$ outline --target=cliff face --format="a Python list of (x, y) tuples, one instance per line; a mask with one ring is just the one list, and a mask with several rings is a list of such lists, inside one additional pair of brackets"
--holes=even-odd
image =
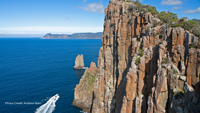
[[(133, 2), (116, 1), (112, 0), (105, 10), (105, 15), (104, 30), (102, 42), (102, 47), (100, 48), (98, 60), (97, 72), (92, 92), (89, 93), (92, 95), (85, 98), (92, 99), (87, 105), (88, 110), (93, 113), (166, 113), (164, 112), (173, 113), (189, 113), (187, 112), (196, 113), (200, 112), (200, 85), (199, 81), (200, 75), (200, 39), (181, 28), (170, 28), (167, 24), (163, 24), (159, 19), (154, 17), (150, 12), (145, 13), (143, 12), (138, 12), (138, 8), (134, 9), (135, 5)], [(82, 94), (85, 90), (81, 92), (77, 92), (78, 85), (75, 89), (75, 95)], [(86, 79), (85, 74), (80, 81)], [(78, 98), (75, 96), (74, 101)], [(156, 26), (152, 24), (156, 22)], [(80, 82), (79, 85), (84, 84)]]
[(83, 54), (79, 55), (76, 57), (74, 69), (80, 69), (84, 68), (84, 64), (83, 55), (81, 55)]

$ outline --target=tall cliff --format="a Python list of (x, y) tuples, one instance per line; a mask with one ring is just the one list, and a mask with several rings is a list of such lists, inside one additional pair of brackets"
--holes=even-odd
[[(76, 86), (75, 91), (74, 105), (84, 108), (93, 113), (166, 113), (164, 112), (173, 113), (196, 113), (200, 112), (200, 85), (199, 81), (200, 75), (200, 39), (182, 28), (178, 27), (171, 27), (167, 24), (165, 24), (157, 18), (154, 17), (157, 15), (144, 11), (140, 11), (135, 3), (118, 0), (111, 0), (105, 11), (105, 15), (104, 30), (102, 38), (102, 47), (100, 48), (97, 67), (96, 67), (87, 74), (88, 68), (80, 81), (79, 85)], [(88, 78), (92, 78), (92, 84), (88, 85)], [(87, 87), (83, 89), (81, 86)], [(89, 100), (85, 104), (85, 100)]]

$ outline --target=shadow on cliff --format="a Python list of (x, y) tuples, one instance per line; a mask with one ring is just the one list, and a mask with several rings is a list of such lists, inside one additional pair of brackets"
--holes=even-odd
[[(194, 89), (188, 88), (187, 91), (184, 91), (184, 94), (180, 93), (173, 97), (176, 97), (172, 99), (174, 100), (172, 100), (170, 104), (169, 102), (168, 105), (166, 108), (167, 113), (175, 113), (179, 112), (177, 110), (177, 108), (181, 108), (181, 109), (185, 111), (183, 112), (194, 113), (200, 113), (200, 100), (199, 102), (200, 96), (200, 82), (199, 82), (194, 86), (190, 86)], [(182, 103), (181, 103), (181, 100), (186, 102)], [(176, 101), (179, 100), (178, 102)]]

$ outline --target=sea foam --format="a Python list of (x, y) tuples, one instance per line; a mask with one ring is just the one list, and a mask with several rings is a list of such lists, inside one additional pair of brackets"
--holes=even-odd
[(59, 97), (57, 93), (56, 95), (55, 95), (52, 97), (44, 104), (37, 109), (36, 109), (35, 113), (52, 113), (54, 110), (56, 105), (55, 104)]

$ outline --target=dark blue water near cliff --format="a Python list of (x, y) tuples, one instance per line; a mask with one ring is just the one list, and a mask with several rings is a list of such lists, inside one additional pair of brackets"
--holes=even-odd
[[(80, 113), (81, 109), (72, 106), (72, 103), (74, 95), (74, 89), (76, 85), (79, 81), (84, 71), (85, 70), (73, 70), (75, 58), (79, 53), (84, 55), (85, 66), (89, 67), (89, 66), (92, 61), (96, 63), (98, 57), (98, 53), (101, 46), (101, 40), (53, 40), (31, 39), (16, 39), (0, 39), (0, 113), (32, 113), (43, 104), (51, 97), (58, 93), (61, 96), (56, 103), (54, 113)], [(24, 102), (30, 102), (34, 103), (34, 104), (24, 104)], [(36, 102), (40, 103), (42, 104), (35, 104)], [(18, 103), (23, 101), (23, 104)], [(12, 102), (14, 104), (8, 104)]]

